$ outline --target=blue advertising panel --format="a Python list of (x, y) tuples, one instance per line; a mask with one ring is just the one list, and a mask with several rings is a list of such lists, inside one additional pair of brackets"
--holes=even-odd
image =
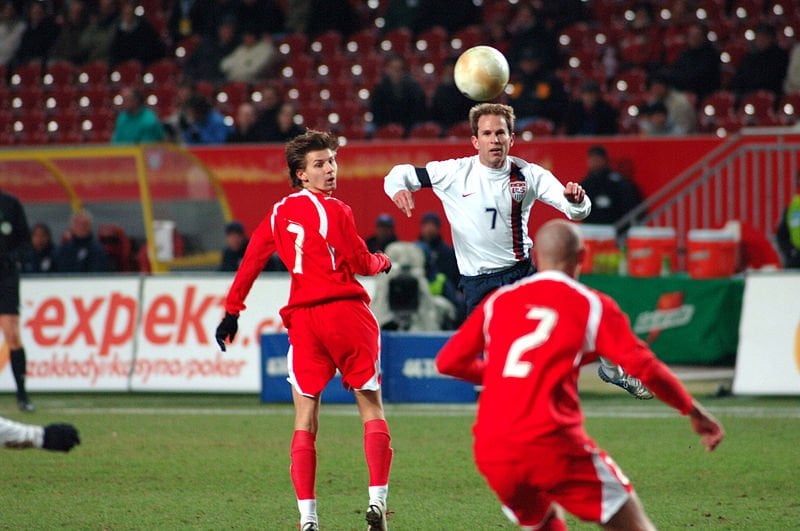
[[(262, 379), (261, 402), (292, 402), (291, 386), (287, 380), (288, 375), (287, 354), (289, 346), (288, 333), (270, 333), (261, 335), (261, 369)], [(344, 389), (341, 377), (338, 373), (328, 384), (322, 394), (322, 401), (328, 403), (355, 403), (353, 394)]]

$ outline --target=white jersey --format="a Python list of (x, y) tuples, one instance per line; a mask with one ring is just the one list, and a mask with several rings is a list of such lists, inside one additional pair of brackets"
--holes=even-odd
[(528, 233), (528, 221), (534, 201), (539, 200), (561, 211), (570, 219), (584, 219), (591, 211), (591, 203), (587, 195), (580, 204), (570, 203), (564, 196), (564, 187), (551, 172), (542, 167), (515, 157), (508, 157), (503, 169), (495, 169), (484, 166), (476, 155), (470, 157), (430, 162), (423, 168), (416, 168), (410, 164), (396, 165), (385, 178), (384, 190), (391, 199), (400, 190), (415, 192), (424, 186), (430, 186), (441, 201), (451, 228), (454, 248), (460, 273), (466, 276), (473, 276), (502, 270), (530, 257), (532, 241)]
[(0, 446), (22, 448), (29, 447), (42, 448), (44, 441), (44, 428), (39, 426), (29, 425), (15, 422), (0, 416)]

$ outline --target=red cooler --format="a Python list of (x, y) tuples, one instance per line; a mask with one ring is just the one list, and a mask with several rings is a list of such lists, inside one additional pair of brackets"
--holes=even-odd
[(677, 238), (674, 228), (668, 227), (633, 227), (628, 231), (627, 240), (627, 271), (630, 276), (639, 277), (651, 277), (658, 276), (664, 272), (665, 260), (669, 265), (669, 272), (677, 270)]
[(716, 278), (732, 276), (735, 272), (737, 253), (737, 243), (734, 234), (729, 231), (721, 230), (692, 229), (687, 233), (687, 247), (688, 261), (687, 272), (691, 278)]
[(583, 236), (586, 253), (581, 268), (582, 273), (598, 273), (603, 274), (616, 273), (619, 263), (619, 251), (616, 240), (616, 232), (613, 225), (591, 224), (580, 224), (579, 227)]

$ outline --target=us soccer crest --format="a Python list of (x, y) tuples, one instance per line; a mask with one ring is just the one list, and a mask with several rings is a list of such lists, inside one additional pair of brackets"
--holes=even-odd
[(512, 199), (517, 202), (521, 202), (524, 198), (527, 190), (527, 185), (525, 181), (516, 181), (510, 183), (510, 188)]

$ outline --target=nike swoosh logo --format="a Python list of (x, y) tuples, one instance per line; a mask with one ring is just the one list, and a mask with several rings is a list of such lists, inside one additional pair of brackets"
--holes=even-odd
[(469, 193), (462, 193), (462, 197), (468, 197), (475, 194), (477, 192), (473, 192)]

